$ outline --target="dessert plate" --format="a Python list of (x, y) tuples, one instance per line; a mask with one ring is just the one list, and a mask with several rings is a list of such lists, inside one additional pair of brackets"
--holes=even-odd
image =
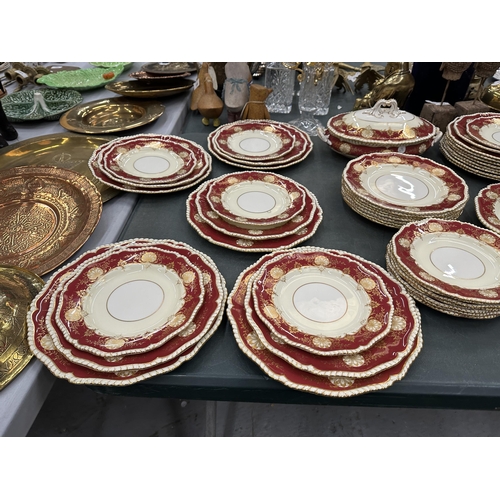
[(185, 178), (191, 175), (196, 167), (198, 160), (193, 152), (186, 143), (166, 136), (158, 136), (138, 135), (125, 139), (113, 141), (96, 153), (103, 170), (110, 176), (122, 182), (140, 186), (144, 185), (169, 184)]
[(454, 209), (459, 203), (464, 204), (468, 198), (468, 189), (465, 181), (452, 170), (445, 166), (419, 156), (388, 153), (377, 153), (369, 155), (364, 155), (348, 163), (343, 176), (349, 187), (358, 196), (372, 203), (397, 210), (404, 210), (418, 208), (427, 211), (433, 210), (437, 212)]
[(498, 234), (465, 222), (428, 219), (428, 220), (406, 225), (397, 232), (391, 241), (392, 250), (397, 265), (401, 267), (407, 275), (425, 283), (425, 287), (447, 297), (457, 297), (473, 303), (494, 304), (500, 298), (500, 238)]
[(313, 353), (326, 356), (356, 353), (365, 350), (389, 333), (393, 312), (392, 299), (380, 278), (349, 258), (319, 250), (310, 252), (300, 251), (279, 256), (263, 264), (255, 277), (252, 292), (255, 311), (267, 327), (286, 343)]
[(305, 196), (303, 188), (289, 178), (275, 174), (251, 171), (251, 172), (232, 173), (217, 178), (211, 181), (208, 190), (208, 201), (214, 211), (224, 220), (234, 225), (250, 229), (268, 229), (279, 226), (292, 219), (303, 210), (305, 203)]
[(480, 190), (474, 201), (475, 201), (475, 207), (476, 213), (480, 221), (488, 228), (497, 233), (500, 233), (500, 184), (496, 183), (497, 184), (491, 184)]
[(218, 128), (213, 135), (213, 141), (222, 152), (229, 157), (251, 161), (255, 160), (260, 161), (278, 159), (291, 151), (294, 145), (294, 135), (288, 130), (284, 128), (275, 126), (269, 123), (243, 120), (231, 123)]
[(107, 68), (97, 68), (81, 69), (70, 71), (61, 71), (41, 76), (37, 80), (37, 84), (44, 84), (51, 88), (62, 89), (71, 89), (83, 91), (102, 87), (109, 83), (114, 81), (123, 71), (123, 66), (117, 66), (111, 69)]
[(59, 296), (57, 302), (53, 294), (48, 315), (54, 314), (55, 320), (67, 341), (79, 349), (104, 357), (140, 353), (155, 349), (179, 333), (190, 324), (203, 303), (204, 291), (202, 273), (184, 257), (176, 252), (156, 249), (151, 251), (132, 248), (88, 260), (76, 269), (74, 275), (58, 287)]
[(314, 195), (310, 193), (317, 207), (316, 211), (310, 223), (295, 233), (263, 240), (257, 240), (247, 236), (243, 237), (233, 236), (223, 233), (217, 229), (212, 225), (207, 223), (199, 213), (196, 201), (198, 190), (194, 190), (188, 197), (186, 204), (186, 215), (188, 222), (196, 231), (200, 236), (214, 244), (235, 250), (246, 252), (269, 252), (280, 249), (284, 249), (293, 247), (310, 238), (316, 231), (323, 218), (323, 213)]
[(500, 152), (500, 118), (497, 113), (496, 116), (482, 116), (468, 120), (466, 126), (467, 133), (476, 141), (490, 148), (493, 148), (499, 152)]
[(211, 180), (207, 181), (196, 190), (195, 200), (197, 211), (199, 218), (221, 233), (238, 238), (244, 238), (254, 240), (265, 240), (284, 237), (290, 235), (295, 234), (307, 226), (313, 219), (317, 211), (317, 203), (308, 191), (305, 192), (305, 206), (303, 210), (291, 220), (286, 222), (281, 225), (267, 229), (262, 229), (258, 227), (243, 228), (225, 221), (218, 213), (214, 211), (208, 201), (208, 193)]

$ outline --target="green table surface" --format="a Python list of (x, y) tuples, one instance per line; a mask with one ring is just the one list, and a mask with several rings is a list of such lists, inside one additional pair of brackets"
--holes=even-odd
[[(329, 398), (291, 389), (268, 377), (237, 346), (230, 324), (226, 317), (214, 335), (194, 358), (172, 372), (126, 387), (93, 387), (97, 391), (108, 394), (153, 397), (256, 402), (412, 407), (500, 409), (500, 318), (489, 320), (470, 320), (444, 314), (417, 303), (422, 315), (423, 349), (403, 379), (386, 389), (348, 398)], [(386, 246), (396, 230), (372, 222), (355, 213), (343, 201), (340, 190), (341, 176), (348, 159), (337, 154), (315, 136), (313, 151), (304, 162), (276, 171), (303, 184), (315, 194), (324, 212), (324, 218), (316, 234), (302, 244), (349, 251), (384, 267)], [(138, 237), (169, 238), (185, 242), (211, 256), (224, 276), (230, 292), (241, 271), (259, 259), (263, 254), (240, 252), (215, 245), (200, 237), (186, 220), (186, 200), (191, 189), (170, 194), (142, 195), (119, 239), (128, 239)], [(460, 219), (481, 226), (474, 209), (474, 198), (479, 190), (493, 181), (470, 174), (450, 164), (435, 145), (425, 156), (453, 168), (469, 185), (470, 199)], [(192, 112), (183, 135), (207, 149), (207, 136), (214, 128), (201, 125), (201, 116)], [(329, 117), (351, 109), (354, 96), (334, 90), (329, 116), (319, 118), (324, 125)], [(242, 170), (213, 159), (211, 178)], [(296, 111), (290, 115), (271, 115), (274, 120), (289, 121), (297, 115)]]

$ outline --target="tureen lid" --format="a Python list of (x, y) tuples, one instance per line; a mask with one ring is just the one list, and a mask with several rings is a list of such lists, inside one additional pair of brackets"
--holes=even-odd
[(337, 115), (329, 119), (327, 126), (328, 130), (334, 135), (352, 143), (365, 144), (398, 144), (417, 144), (430, 138), (437, 133), (437, 128), (430, 122), (398, 108), (396, 99), (380, 100), (371, 108), (354, 111)]

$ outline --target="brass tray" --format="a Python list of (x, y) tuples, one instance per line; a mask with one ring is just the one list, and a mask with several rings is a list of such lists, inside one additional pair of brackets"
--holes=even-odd
[(89, 134), (98, 134), (118, 132), (135, 128), (151, 122), (159, 118), (163, 113), (165, 108), (159, 101), (143, 101), (139, 102), (123, 97), (118, 97), (93, 101), (76, 106), (61, 116), (60, 123), (64, 128), (74, 132)]
[(47, 165), (37, 166), (26, 165), (0, 171), (0, 262), (26, 269), (41, 276), (62, 264), (85, 243), (94, 230), (100, 218), (102, 210), (101, 196), (91, 181), (78, 173), (69, 170)]
[(179, 74), (187, 72), (191, 73), (197, 71), (197, 67), (195, 63), (187, 62), (151, 62), (142, 66), (142, 70), (149, 73), (163, 75)]
[(185, 92), (191, 89), (195, 82), (191, 80), (181, 78), (174, 81), (168, 81), (159, 83), (149, 80), (137, 80), (114, 82), (106, 85), (106, 89), (113, 92), (127, 97), (138, 98), (145, 98), (149, 99), (153, 98), (166, 97)]
[(0, 391), (17, 376), (25, 367), (33, 356), (27, 341), (27, 326), (26, 317), (32, 301), (45, 285), (44, 281), (37, 275), (21, 268), (0, 264), (0, 387)]
[(95, 149), (116, 137), (110, 136), (103, 137), (95, 136), (85, 136), (80, 134), (66, 133), (58, 133), (26, 139), (1, 149), (0, 156), (0, 170), (7, 168), (28, 165), (51, 165), (77, 172), (91, 180), (101, 194), (104, 203), (117, 195), (120, 191), (106, 185), (96, 179), (88, 167), (88, 161)]

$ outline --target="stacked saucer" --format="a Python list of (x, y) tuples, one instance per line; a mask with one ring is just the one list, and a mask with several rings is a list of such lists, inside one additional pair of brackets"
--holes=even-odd
[(297, 128), (289, 124), (270, 120), (241, 120), (221, 126), (211, 133), (208, 137), (208, 147), (211, 153), (220, 160), (228, 164), (246, 169), (265, 170), (274, 170), (287, 167), (300, 162), (306, 158), (312, 150), (313, 144), (309, 136)]
[(278, 249), (291, 248), (311, 237), (316, 231), (322, 219), (322, 210), (313, 194), (305, 187), (289, 178), (274, 173), (255, 171), (245, 171), (228, 174), (206, 181), (190, 194), (187, 200), (187, 219), (190, 225), (204, 238), (217, 245), (236, 250), (247, 252), (271, 252)]
[(348, 162), (342, 176), (342, 195), (346, 203), (357, 213), (370, 220), (386, 226), (398, 228), (409, 222), (434, 217), (445, 219), (458, 219), (469, 199), (468, 188), (464, 180), (448, 167), (423, 157), (400, 153), (373, 153), (360, 156)]
[(448, 124), (446, 131), (440, 143), (440, 150), (451, 163), (467, 171), (482, 177), (494, 180), (500, 180), (500, 113), (489, 112), (460, 116)]
[(146, 194), (169, 193), (189, 188), (196, 185), (210, 174), (212, 167), (211, 157), (201, 146), (192, 141), (171, 135), (149, 134), (140, 134), (116, 139), (100, 146), (95, 150), (89, 160), (89, 167), (95, 177), (103, 183), (119, 190)]
[(228, 314), (238, 346), (251, 359), (270, 377), (292, 388), (331, 397), (348, 397), (388, 387), (403, 377), (422, 348), (422, 340), (420, 314), (412, 299), (396, 281), (382, 268), (355, 255), (345, 252), (314, 247), (304, 247), (299, 251), (277, 251), (263, 257), (240, 274), (228, 299)]
[(475, 319), (485, 319), (500, 316), (500, 235), (469, 223), (439, 219), (428, 219), (403, 226), (394, 236), (388, 244), (386, 256), (387, 270), (404, 285), (413, 298), (432, 308), (449, 315)]
[(91, 250), (56, 272), (33, 301), (28, 316), (28, 341), (33, 354), (47, 366), (52, 373), (73, 383), (115, 386), (129, 385), (154, 376), (170, 372), (195, 355), (216, 330), (222, 319), (227, 292), (224, 279), (211, 259), (206, 255), (183, 243), (171, 240), (140, 239), (120, 242)]

